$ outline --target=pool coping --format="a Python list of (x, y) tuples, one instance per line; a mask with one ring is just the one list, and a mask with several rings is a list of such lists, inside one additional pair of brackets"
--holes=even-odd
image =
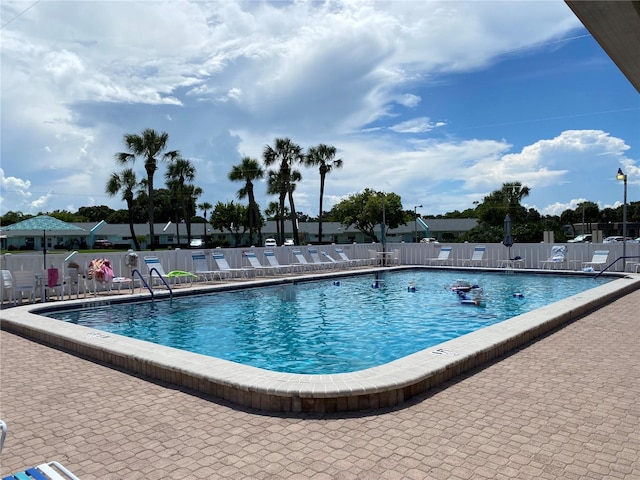
[[(57, 310), (73, 304), (105, 305), (127, 301), (149, 299), (150, 294), (134, 294), (111, 298), (70, 300), (53, 304), (33, 304), (3, 310), (1, 328), (62, 350), (164, 382), (223, 399), (242, 406), (266, 412), (312, 412), (321, 413), (355, 411), (395, 406), (450, 379), (500, 356), (560, 326), (573, 321), (616, 299), (640, 288), (640, 274), (625, 274), (612, 281), (546, 306), (377, 367), (349, 373), (314, 375), (279, 373), (116, 335), (38, 315), (39, 312)], [(293, 278), (275, 278), (213, 286), (197, 292), (227, 290), (252, 286), (277, 285), (337, 276), (333, 274), (317, 274)], [(342, 271), (338, 276), (363, 273)], [(179, 296), (194, 291), (180, 290)], [(521, 273), (535, 273), (529, 270)]]

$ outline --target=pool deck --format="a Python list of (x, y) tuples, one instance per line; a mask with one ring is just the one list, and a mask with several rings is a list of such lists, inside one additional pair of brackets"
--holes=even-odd
[(640, 290), (635, 290), (513, 353), (509, 353), (416, 396), (401, 405), (351, 413), (262, 413), (164, 382), (154, 382), (38, 344), (8, 332), (1, 331), (0, 417), (7, 422), (10, 431), (1, 460), (2, 475), (47, 460), (59, 460), (82, 479), (163, 478), (449, 478), (533, 479), (544, 478), (640, 478), (640, 354)]

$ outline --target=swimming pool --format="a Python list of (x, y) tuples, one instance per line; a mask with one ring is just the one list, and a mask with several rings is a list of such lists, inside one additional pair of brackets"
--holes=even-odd
[[(114, 307), (121, 303), (150, 301), (150, 294), (143, 293), (22, 306), (3, 310), (2, 329), (65, 351), (169, 385), (198, 392), (209, 397), (263, 412), (314, 412), (319, 413), (357, 411), (400, 405), (409, 399), (526, 344), (612, 301), (640, 288), (640, 274), (610, 275), (613, 280), (546, 306), (514, 317), (379, 366), (348, 373), (311, 375), (276, 372), (134, 339), (50, 318), (46, 314), (71, 308), (103, 306)], [(293, 278), (245, 281), (182, 290), (176, 294), (192, 296), (196, 292), (220, 292), (231, 289), (246, 289), (264, 285), (281, 286), (291, 282)], [(334, 279), (342, 282), (341, 274), (309, 273), (295, 279), (314, 280)], [(457, 278), (466, 277), (474, 281), (478, 269), (458, 270)], [(592, 276), (576, 272), (571, 278), (585, 277), (592, 281)], [(438, 271), (427, 266), (410, 270)], [(382, 271), (406, 270), (406, 267), (393, 267)], [(512, 276), (514, 282), (521, 273), (516, 271)], [(542, 275), (554, 275), (548, 271), (537, 271)]]
[[(600, 278), (550, 275), (510, 275), (481, 272), (466, 273), (443, 271), (408, 270), (249, 289), (152, 302), (124, 304), (47, 313), (50, 317), (108, 332), (277, 372), (305, 374), (332, 374), (353, 372), (385, 364), (507, 319), (533, 310), (610, 281), (604, 277)], [(465, 305), (449, 286), (461, 279), (482, 287), (482, 306)]]

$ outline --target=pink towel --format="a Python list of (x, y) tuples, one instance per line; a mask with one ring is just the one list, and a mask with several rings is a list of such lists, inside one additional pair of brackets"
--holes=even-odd
[(59, 272), (57, 268), (49, 268), (47, 272), (48, 274), (48, 279), (47, 286), (51, 287), (58, 286)]

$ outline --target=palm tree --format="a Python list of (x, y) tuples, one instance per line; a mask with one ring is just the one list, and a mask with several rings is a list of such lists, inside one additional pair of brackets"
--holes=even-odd
[(248, 197), (249, 204), (248, 208), (249, 242), (251, 244), (253, 240), (253, 235), (254, 229), (258, 229), (258, 237), (261, 237), (260, 213), (259, 208), (255, 199), (253, 182), (264, 177), (264, 171), (257, 160), (249, 157), (244, 157), (239, 165), (234, 165), (228, 175), (229, 180), (234, 181), (245, 181), (244, 186), (238, 190), (237, 196), (239, 200)]
[(184, 219), (187, 226), (187, 242), (190, 242), (190, 228), (191, 216), (187, 210), (187, 200), (191, 201), (191, 197), (192, 191), (188, 187), (192, 186), (191, 183), (195, 178), (196, 169), (189, 160), (183, 158), (178, 154), (172, 157), (165, 176), (168, 188), (171, 190), (177, 202), (177, 214), (176, 223), (178, 239), (178, 244), (180, 244), (179, 229), (180, 218)]
[(203, 213), (203, 217), (205, 221), (203, 228), (203, 242), (204, 240), (206, 246), (206, 242), (207, 222), (208, 224), (207, 217), (207, 212), (213, 208), (213, 205), (210, 203), (205, 201), (197, 205), (197, 208), (201, 210)]
[(158, 161), (172, 158), (179, 154), (176, 150), (164, 153), (160, 159), (159, 156), (166, 150), (168, 139), (168, 134), (164, 132), (158, 133), (152, 129), (145, 129), (140, 135), (136, 134), (125, 134), (123, 139), (127, 152), (116, 153), (116, 159), (119, 164), (126, 164), (130, 162), (135, 162), (136, 157), (140, 157), (144, 159), (144, 166), (147, 176), (148, 202), (148, 215), (150, 238), (150, 246), (151, 250), (155, 250), (154, 216), (154, 196), (153, 192), (154, 186), (153, 177), (158, 168)]
[[(273, 218), (276, 222), (276, 238), (280, 239), (281, 235), (280, 234), (280, 224), (279, 220), (280, 206), (278, 202), (270, 202), (265, 210), (265, 216)], [(267, 191), (271, 194), (272, 192)]]
[(521, 182), (507, 182), (502, 185), (501, 191), (506, 203), (508, 207), (508, 212), (514, 221), (518, 221), (525, 217), (526, 209), (521, 204), (522, 199), (526, 197), (530, 194), (530, 188), (526, 186), (522, 186)]
[(319, 167), (320, 181), (320, 194), (319, 205), (318, 228), (318, 236), (319, 242), (322, 242), (323, 203), (323, 198), (325, 186), (325, 176), (334, 169), (338, 169), (342, 167), (343, 161), (340, 159), (335, 159), (336, 151), (336, 147), (323, 144), (319, 144), (318, 146), (310, 148), (305, 158), (305, 165), (311, 167), (315, 166)]
[(134, 219), (133, 215), (134, 209), (134, 191), (139, 185), (135, 173), (132, 169), (128, 168), (119, 173), (113, 172), (110, 176), (105, 189), (106, 193), (111, 197), (115, 196), (120, 191), (122, 195), (122, 199), (126, 202), (128, 211), (130, 232), (135, 246), (135, 250), (140, 251), (140, 246), (134, 230)]
[[(279, 164), (277, 185), (282, 190), (277, 193), (281, 199), (280, 205), (281, 211), (281, 234), (284, 234), (284, 202), (282, 198), (288, 195), (290, 208), (290, 216), (294, 240), (298, 245), (298, 231), (295, 207), (293, 199), (293, 191), (292, 180), (293, 166), (297, 163), (302, 163), (304, 159), (301, 147), (287, 138), (275, 138), (275, 148), (267, 145), (263, 152), (263, 158), (266, 166), (270, 166), (275, 164)], [(302, 179), (301, 174), (297, 172), (298, 181)]]

